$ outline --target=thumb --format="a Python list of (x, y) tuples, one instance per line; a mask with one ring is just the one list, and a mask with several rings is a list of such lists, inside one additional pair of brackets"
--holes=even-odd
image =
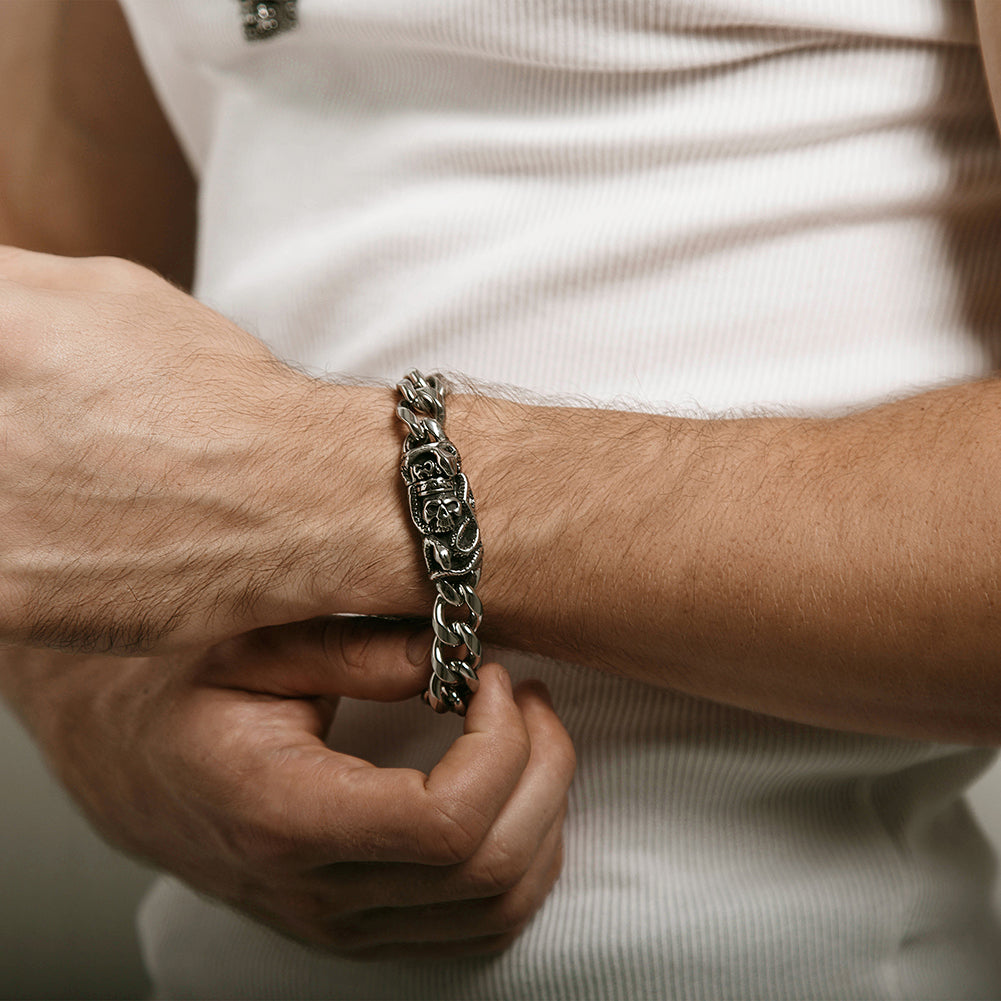
[(338, 696), (379, 701), (399, 701), (419, 694), (426, 687), (430, 674), (430, 651), (433, 634), (427, 623), (362, 617), (333, 616), (256, 630), (218, 645), (201, 667), (200, 678), (207, 683), (290, 697)]

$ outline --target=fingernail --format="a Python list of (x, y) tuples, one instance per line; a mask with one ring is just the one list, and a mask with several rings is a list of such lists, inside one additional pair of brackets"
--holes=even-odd
[(406, 654), (409, 661), (415, 666), (424, 667), (428, 664), (434, 633), (430, 627), (423, 627), (411, 634), (406, 643)]

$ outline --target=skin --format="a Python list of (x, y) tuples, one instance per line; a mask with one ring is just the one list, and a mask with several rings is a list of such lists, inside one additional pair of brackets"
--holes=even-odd
[(430, 773), (377, 767), (325, 745), (340, 695), (384, 701), (412, 697), (426, 684), (426, 636), (416, 666), (402, 655), (410, 629), (326, 620), (253, 632), (209, 650), (162, 659), (87, 657), (23, 648), (7, 653), (2, 676), (4, 692), (49, 753), (50, 764), (99, 831), (114, 845), (170, 871), (189, 883), (301, 941), (356, 959), (437, 955), (443, 943), (452, 957), (503, 950), (518, 935), (553, 886), (563, 861), (561, 829), (574, 763), (572, 746), (540, 685), (524, 684), (513, 694), (509, 677), (497, 664), (481, 669), (482, 685), (467, 714), (464, 732)]
[[(318, 742), (326, 722), (312, 700), (349, 692), (340, 664), (292, 684), (287, 678), (315, 654), (293, 639), (283, 652), (281, 624), (337, 611), (424, 616), (431, 599), (401, 507), (396, 471), (401, 438), (391, 390), (318, 384), (277, 364), (251, 338), (142, 268), (108, 258), (73, 260), (13, 219), (5, 239), (49, 254), (9, 250), (0, 255), (2, 322), (0, 401), (6, 422), (0, 508), (9, 531), (0, 554), (0, 635), (13, 642), (64, 646), (76, 655), (11, 649), (0, 678), (68, 784), (100, 827), (121, 843), (301, 938), (347, 952), (412, 949), (393, 918), (361, 946), (332, 896), (285, 913), (282, 880), (302, 862), (364, 863), (380, 816), (345, 812), (345, 827), (325, 817), (323, 852), (303, 830), (309, 807), (284, 804), (277, 862), (246, 847), (275, 839), (274, 823), (255, 834), (253, 812), (208, 809), (245, 793), (245, 774), (286, 774), (304, 745), (323, 758)], [(1001, 735), (1001, 684), (993, 667), (1000, 644), (997, 463), (1001, 382), (986, 380), (930, 392), (838, 419), (683, 420), (648, 414), (542, 408), (461, 393), (449, 398), (449, 428), (476, 492), (489, 563), (482, 586), (488, 639), (799, 722), (908, 737), (995, 744)], [(531, 688), (512, 700), (489, 671), (468, 722), (499, 735), (520, 716), (528, 746), (489, 795), (492, 808), (458, 855), (442, 855), (463, 823), (425, 838), (428, 854), (383, 860), (424, 867), (419, 870), (363, 870), (375, 882), (396, 876), (392, 898), (406, 908), (427, 906), (426, 887), (444, 867), (472, 867), (483, 845), (505, 844), (506, 810), (523, 782), (536, 783), (549, 820), (511, 824), (520, 836), (522, 907), (504, 930), (476, 923), (477, 938), (505, 944), (543, 899), (549, 885), (573, 751), (542, 695)], [(215, 725), (235, 706), (279, 742), (266, 748), (227, 743), (222, 780), (201, 770), (219, 765)], [(107, 753), (117, 795), (84, 774), (114, 721), (130, 712), (153, 720)], [(164, 842), (148, 845), (148, 817), (131, 809), (146, 788), (158, 790), (151, 810), (181, 809)], [(985, 62), (995, 96), (1001, 80), (996, 8), (982, 8)], [(379, 631), (378, 677), (406, 677), (399, 641)], [(182, 763), (158, 787), (142, 764), (151, 755)], [(467, 906), (480, 913), (504, 894), (475, 880)], [(264, 626), (277, 641), (264, 666), (247, 632)], [(121, 254), (111, 224), (85, 251)], [(43, 204), (38, 178), (23, 176), (20, 205)], [(329, 425), (342, 419), (357, 430), (332, 452)], [(260, 869), (284, 873), (245, 894), (235, 890)], [(560, 762), (548, 786), (530, 763), (552, 755)], [(214, 836), (184, 840), (190, 820), (214, 824)], [(325, 799), (339, 818), (353, 778)], [(51, 102), (33, 113), (65, 118), (66, 109)], [(105, 702), (120, 690), (121, 708), (110, 716)], [(103, 649), (144, 658), (83, 656)], [(13, 128), (6, 141), (16, 153), (23, 129)], [(201, 778), (219, 794), (197, 796)], [(627, 469), (631, 490), (614, 489)], [(204, 885), (217, 864), (226, 874)], [(403, 694), (389, 679), (382, 693)]]
[[(387, 700), (413, 697), (427, 685), (430, 636), (425, 627), (324, 619), (261, 630), (331, 611), (314, 580), (338, 567), (298, 559), (324, 533), (346, 534), (318, 504), (309, 526), (293, 501), (347, 457), (309, 452), (334, 410), (306, 434), (305, 422), (320, 418), (315, 383), (277, 364), (258, 342), (127, 256), (185, 283), (190, 279), (194, 184), (145, 79), (115, 3), (6, 2), (0, 69), (25, 99), (10, 103), (0, 147), (0, 238), (22, 249), (0, 250), (0, 408), (4, 416), (0, 595), (21, 609), (0, 626), (4, 638), (76, 651), (9, 645), (0, 650), (0, 690), (38, 740), (54, 771), (99, 831), (111, 842), (309, 945), (358, 959), (484, 955), (509, 946), (547, 896), (562, 866), (562, 820), (574, 767), (574, 750), (541, 685), (525, 683), (514, 693), (502, 667), (486, 664), (461, 736), (430, 773), (376, 767), (337, 752), (335, 710), (340, 695)], [(245, 562), (252, 548), (261, 557), (256, 570)], [(156, 646), (159, 656), (126, 656)], [(281, 454), (280, 437), (298, 454)], [(341, 544), (328, 535), (324, 553)]]
[(76, 3), (63, 0), (2, 0), (4, 30), (0, 45), (0, 66), (10, 97), (4, 111), (5, 132), (0, 139), (0, 228), (5, 241), (19, 247), (72, 256), (111, 255), (141, 262), (186, 288), (190, 284), (194, 249), (196, 184), (155, 98), (116, 3), (103, 0)]

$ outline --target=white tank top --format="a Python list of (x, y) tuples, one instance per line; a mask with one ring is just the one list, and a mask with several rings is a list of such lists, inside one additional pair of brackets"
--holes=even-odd
[[(546, 394), (696, 414), (754, 409), (824, 413), (983, 374), (1001, 358), (1001, 161), (967, 4), (927, 0), (756, 0), (298, 0), (299, 28), (264, 42), (245, 42), (237, 0), (127, 0), (126, 8), (153, 79), (202, 183), (197, 295), (265, 339), (281, 355), (313, 369), (395, 380), (410, 368), (449, 370)], [(960, 796), (990, 752), (818, 730), (645, 687), (577, 667), (501, 652), (513, 674), (543, 676), (576, 743), (580, 761), (567, 827), (567, 869), (550, 898), (514, 948), (494, 960), (359, 965), (314, 953), (163, 880), (140, 916), (145, 949), (160, 997), (651, 999), (1001, 997), (1001, 940), (989, 907), (993, 861)], [(343, 705), (331, 743), (377, 762), (427, 766), (454, 735), (456, 722), (431, 717), (419, 703), (391, 706)]]

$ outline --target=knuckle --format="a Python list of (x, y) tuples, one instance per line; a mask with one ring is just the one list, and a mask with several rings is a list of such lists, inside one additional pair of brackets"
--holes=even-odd
[(489, 826), (489, 820), (470, 806), (459, 802), (431, 804), (427, 823), (421, 826), (424, 831), (422, 853), (426, 864), (447, 866), (464, 864), (474, 856), (482, 843)]
[(527, 873), (510, 889), (495, 898), (491, 911), (490, 923), (492, 930), (498, 933), (519, 933), (539, 909), (552, 890), (562, 869), (563, 855), (562, 839), (558, 839), (551, 858), (543, 871), (534, 875)]
[(85, 259), (87, 264), (106, 285), (113, 287), (130, 287), (147, 282), (154, 274), (145, 267), (127, 259), (111, 256), (98, 256)]
[(468, 885), (477, 896), (494, 896), (512, 890), (521, 881), (531, 864), (532, 858), (530, 852), (522, 848), (492, 846), (488, 849), (480, 852), (471, 860), (466, 877)]

